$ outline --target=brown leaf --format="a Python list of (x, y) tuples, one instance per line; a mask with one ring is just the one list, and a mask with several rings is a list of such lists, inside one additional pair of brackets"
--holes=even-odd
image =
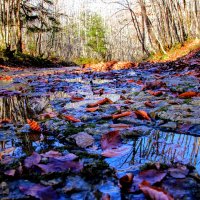
[(35, 152), (33, 152), (33, 154), (25, 159), (24, 161), (24, 165), (26, 168), (30, 168), (34, 165), (37, 165), (41, 160), (41, 155)]
[(94, 142), (94, 138), (92, 136), (85, 132), (80, 132), (80, 133), (70, 136), (75, 139), (77, 145), (82, 148), (85, 148), (92, 145)]
[(65, 115), (65, 117), (64, 115), (65, 119), (71, 122), (77, 123), (75, 122), (81, 122), (81, 120), (74, 117), (70, 115)]
[(153, 102), (147, 101), (143, 104), (146, 106), (150, 108), (154, 108), (154, 104), (151, 103)]
[(104, 150), (101, 154), (102, 156), (110, 158), (115, 157), (122, 156), (126, 154), (130, 153), (130, 152), (132, 148), (133, 147), (126, 145), (124, 145), (120, 147), (115, 149), (108, 149)]
[(111, 124), (110, 126), (111, 128), (122, 129), (126, 129), (130, 128), (130, 125), (126, 124)]
[(4, 172), (4, 174), (8, 176), (15, 176), (16, 170), (15, 169), (11, 169)]
[(181, 98), (189, 98), (197, 96), (199, 94), (197, 92), (189, 91), (187, 92), (185, 92), (179, 95), (178, 97)]
[(0, 160), (2, 160), (2, 157), (5, 155), (10, 153), (14, 151), (16, 149), (13, 147), (9, 148), (8, 148), (3, 151), (0, 152)]
[(71, 101), (76, 102), (83, 101), (85, 99), (82, 97), (72, 96), (71, 99)]
[(128, 112), (119, 113), (121, 114), (116, 114), (112, 115), (112, 118), (115, 119), (121, 118), (122, 117), (129, 116), (133, 113), (130, 111), (126, 111)]
[(174, 178), (180, 179), (184, 178), (188, 175), (189, 171), (186, 166), (180, 166), (176, 168), (169, 168), (168, 170), (170, 174), (170, 176), (172, 176)]
[(41, 132), (41, 129), (39, 125), (36, 121), (28, 119), (27, 120), (27, 121), (32, 131)]
[(145, 181), (143, 181), (139, 186), (140, 190), (149, 198), (153, 200), (173, 200), (175, 199), (164, 190), (162, 188), (156, 187), (150, 185), (149, 182)]
[(136, 110), (135, 112), (136, 116), (140, 119), (151, 120), (151, 119), (147, 113), (148, 112), (146, 112), (142, 110)]
[(88, 104), (88, 107), (96, 107), (100, 105), (102, 105), (106, 103), (112, 104), (113, 103), (109, 98), (105, 98), (103, 99), (102, 99), (98, 101), (95, 103)]
[(122, 188), (129, 188), (131, 185), (132, 184), (134, 175), (132, 173), (128, 173), (119, 179), (119, 183)]
[(52, 188), (53, 187), (49, 186), (47, 187), (40, 184), (36, 184), (33, 183), (29, 184), (24, 184), (19, 186), (20, 191), (21, 191), (25, 194), (36, 198), (42, 200), (53, 200), (58, 199), (58, 195), (56, 193)]
[(147, 90), (148, 93), (154, 96), (160, 96), (164, 93), (161, 91), (155, 91)]
[(121, 137), (119, 131), (110, 131), (112, 132), (107, 133), (103, 135), (102, 134), (101, 142), (101, 146), (104, 151), (106, 149), (118, 147), (121, 143)]
[(86, 108), (86, 111), (89, 112), (94, 112), (98, 110), (99, 108), (99, 106), (96, 107)]

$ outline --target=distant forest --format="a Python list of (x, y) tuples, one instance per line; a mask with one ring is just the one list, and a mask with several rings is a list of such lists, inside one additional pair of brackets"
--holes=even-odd
[(0, 0), (0, 49), (6, 49), (20, 54), (21, 53), (53, 59), (74, 60), (78, 59), (91, 58), (102, 60), (111, 60), (115, 59), (122, 60), (133, 60), (133, 61), (147, 57), (158, 51), (165, 54), (166, 50), (171, 48), (177, 44), (182, 44), (189, 39), (199, 38), (200, 34), (200, 1), (196, 0), (124, 0), (119, 1), (104, 0), (105, 5), (118, 5), (118, 10), (111, 16), (105, 15), (87, 8), (70, 15), (59, 9), (59, 1), (49, 0)]

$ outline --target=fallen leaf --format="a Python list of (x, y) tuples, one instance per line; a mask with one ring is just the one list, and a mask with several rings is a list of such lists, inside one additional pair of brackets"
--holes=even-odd
[(8, 176), (14, 176), (16, 172), (16, 170), (15, 169), (11, 169), (4, 172), (4, 174)]
[(58, 159), (50, 158), (49, 163), (45, 164), (37, 164), (38, 167), (43, 171), (42, 174), (45, 174), (57, 172), (63, 172), (68, 170), (72, 170), (74, 172), (78, 172), (82, 170), (83, 166), (83, 164), (77, 161), (63, 160)]
[(81, 120), (74, 117), (70, 115), (65, 115), (65, 117), (64, 115), (65, 119), (69, 120), (68, 121), (76, 123), (77, 122), (81, 122)]
[(39, 125), (36, 121), (28, 119), (27, 120), (27, 121), (32, 131), (41, 132), (41, 129)]
[(119, 113), (121, 114), (116, 114), (112, 115), (112, 118), (115, 119), (121, 118), (122, 117), (129, 116), (133, 113), (130, 111), (126, 111), (128, 112)]
[(115, 148), (119, 146), (121, 143), (121, 137), (119, 131), (112, 131), (107, 133), (103, 135), (102, 134), (101, 142), (101, 146), (103, 150), (111, 148)]
[(41, 156), (49, 158), (53, 157), (51, 158), (62, 156), (62, 154), (60, 152), (52, 150), (49, 151), (45, 153), (41, 154)]
[(86, 111), (89, 112), (94, 112), (98, 110), (99, 108), (99, 106), (96, 107), (86, 108)]
[(72, 96), (71, 99), (71, 101), (76, 102), (83, 101), (85, 99), (82, 97)]
[(164, 190), (162, 188), (156, 187), (150, 185), (149, 182), (145, 181), (143, 181), (139, 186), (140, 190), (149, 198), (153, 200), (173, 200), (175, 199)]
[(148, 112), (146, 112), (142, 110), (136, 110), (135, 112), (136, 116), (140, 119), (151, 120), (151, 119), (147, 113)]
[(0, 159), (1, 161), (3, 156), (8, 154), (14, 151), (16, 149), (13, 147), (9, 148), (8, 148), (3, 151), (0, 152)]
[(104, 150), (101, 154), (102, 156), (110, 158), (115, 157), (122, 156), (126, 154), (130, 153), (130, 152), (132, 149), (132, 147), (127, 145), (124, 145), (120, 147), (115, 149), (108, 149)]
[(80, 133), (70, 136), (75, 139), (77, 145), (82, 148), (85, 148), (92, 145), (94, 142), (94, 138), (92, 136), (85, 132), (80, 132)]
[(108, 98), (103, 98), (105, 99), (102, 99), (98, 101), (95, 103), (88, 104), (88, 107), (96, 107), (100, 105), (102, 105), (106, 103), (112, 104), (114, 102), (112, 101)]
[(127, 174), (120, 178), (119, 181), (120, 187), (125, 188), (129, 188), (131, 185), (132, 184), (134, 175), (131, 173), (127, 173)]
[(152, 102), (148, 101), (147, 101), (143, 104), (146, 106), (150, 108), (154, 108), (154, 104)]
[(24, 165), (26, 168), (30, 168), (34, 165), (37, 165), (41, 160), (41, 155), (35, 152), (33, 152), (33, 154), (25, 159), (24, 161)]
[(161, 91), (155, 91), (147, 90), (148, 93), (154, 96), (160, 96), (164, 93)]
[(186, 166), (179, 166), (181, 167), (173, 168), (169, 168), (168, 170), (170, 174), (170, 176), (172, 176), (174, 178), (180, 179), (184, 178), (188, 175), (189, 171)]
[(11, 123), (11, 119), (5, 118), (3, 119), (2, 120), (1, 118), (0, 123), (6, 123), (4, 124), (8, 123)]
[(111, 123), (110, 128), (123, 129), (127, 129), (131, 127), (130, 125), (126, 124), (112, 124)]
[(197, 92), (189, 91), (187, 92), (185, 92), (179, 95), (178, 97), (181, 98), (189, 98), (197, 96), (199, 94)]
[(32, 183), (33, 184), (20, 185), (19, 187), (20, 191), (27, 195), (37, 198), (41, 200), (53, 200), (58, 199), (58, 196), (54, 190), (53, 190), (51, 186), (49, 186), (47, 187), (40, 184), (36, 184)]

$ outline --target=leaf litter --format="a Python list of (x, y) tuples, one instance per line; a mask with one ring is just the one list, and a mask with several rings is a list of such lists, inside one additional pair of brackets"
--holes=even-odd
[[(89, 72), (88, 68), (82, 69), (76, 68), (48, 69), (36, 70), (35, 74), (28, 70), (23, 70), (18, 74), (9, 75), (5, 74), (1, 75), (2, 88), (0, 88), (0, 171), (0, 198), (10, 198), (14, 199), (31, 197), (41, 199), (58, 199), (83, 198), (97, 199), (97, 194), (104, 199), (121, 199), (121, 195), (127, 199), (139, 195), (141, 199), (170, 199), (183, 198), (188, 196), (194, 199), (198, 199), (198, 194), (185, 188), (194, 188), (194, 191), (199, 191), (200, 184), (192, 175), (199, 172), (200, 167), (199, 163), (200, 157), (198, 143), (200, 134), (199, 129), (200, 120), (199, 105), (199, 69), (198, 58), (195, 53), (192, 57), (186, 57), (179, 61), (173, 61), (173, 69), (170, 63), (142, 63), (132, 69), (127, 65), (122, 71), (112, 70), (104, 72)], [(80, 182), (81, 188), (75, 185), (76, 180)]]

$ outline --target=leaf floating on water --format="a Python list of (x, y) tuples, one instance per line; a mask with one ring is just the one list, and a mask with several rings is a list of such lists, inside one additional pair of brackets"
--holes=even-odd
[(114, 119), (117, 119), (123, 117), (129, 116), (133, 113), (130, 111), (126, 111), (128, 112), (119, 113), (121, 114), (116, 114), (112, 115), (113, 120)]
[(96, 107), (86, 108), (86, 111), (89, 112), (94, 112), (98, 110), (99, 108), (99, 106)]
[(27, 120), (27, 121), (32, 131), (41, 132), (41, 129), (39, 125), (36, 121), (28, 119)]
[(81, 122), (81, 120), (74, 117), (70, 115), (65, 115), (65, 117), (64, 115), (65, 119), (71, 122), (77, 123), (75, 122)]
[(143, 181), (139, 186), (140, 190), (149, 198), (153, 200), (174, 200), (174, 198), (164, 190), (162, 188), (156, 187), (150, 185), (149, 182), (145, 181)]
[(108, 98), (103, 98), (105, 99), (102, 99), (98, 101), (95, 103), (88, 104), (88, 107), (96, 107), (100, 105), (102, 105), (106, 103), (112, 104), (114, 102), (112, 101)]
[(151, 120), (151, 119), (147, 113), (148, 112), (146, 112), (142, 110), (136, 110), (135, 112), (136, 116), (140, 119)]
[(197, 96), (199, 94), (197, 92), (189, 91), (187, 92), (185, 92), (179, 95), (178, 97), (181, 98), (189, 98)]
[(127, 145), (124, 145), (120, 147), (115, 149), (108, 149), (104, 150), (101, 154), (102, 156), (110, 158), (115, 157), (122, 156), (126, 154), (130, 153), (130, 152), (132, 149), (132, 147)]
[(104, 134), (101, 139), (101, 146), (103, 150), (117, 147), (121, 144), (121, 137), (119, 131), (111, 131), (111, 132)]

